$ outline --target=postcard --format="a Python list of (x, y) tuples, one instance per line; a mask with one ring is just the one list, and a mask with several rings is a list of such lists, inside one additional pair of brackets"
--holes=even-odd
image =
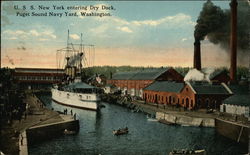
[[(1, 130), (6, 139), (10, 139), (15, 133), (18, 146), (9, 147), (13, 142), (9, 141), (5, 144), (2, 140), (0, 152), (14, 155), (20, 151), (25, 154), (162, 154), (183, 154), (188, 152), (192, 154), (248, 154), (247, 146), (249, 142), (249, 106), (248, 99), (249, 95), (250, 37), (250, 25), (248, 21), (250, 17), (250, 4), (248, 0), (206, 1), (174, 1), (170, 0), (162, 1), (59, 1), (1, 1), (1, 51), (0, 58), (2, 98), (1, 103), (1, 121), (5, 124)], [(8, 125), (12, 126), (12, 132), (7, 132)]]

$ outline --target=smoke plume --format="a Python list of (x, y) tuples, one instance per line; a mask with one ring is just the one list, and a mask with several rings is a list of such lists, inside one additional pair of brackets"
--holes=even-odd
[(189, 70), (189, 71), (184, 78), (184, 81), (205, 81), (210, 82), (210, 75), (216, 70), (213, 68), (205, 68), (201, 71), (197, 70), (198, 69), (193, 69)]
[(184, 78), (184, 81), (205, 81), (205, 77), (204, 73), (203, 73), (200, 71), (196, 69), (191, 69), (193, 70), (189, 70), (189, 71)]
[(83, 53), (78, 53), (78, 54), (71, 56), (68, 63), (70, 64), (68, 65), (74, 66), (78, 64), (79, 64), (79, 63), (82, 59)]
[[(227, 51), (229, 51), (230, 35), (230, 14), (231, 14), (230, 10), (223, 10), (219, 7), (214, 5), (210, 0), (208, 0), (205, 4), (204, 2), (203, 8), (197, 20), (197, 23), (195, 27), (194, 36), (195, 38), (203, 41), (206, 36), (210, 42), (220, 45), (221, 47)], [(250, 22), (247, 20), (250, 19), (250, 6), (247, 0), (238, 0), (238, 8), (237, 17), (238, 23), (237, 21), (238, 48), (239, 50), (244, 52), (248, 51), (249, 53), (249, 45), (250, 39), (249, 35), (250, 29)]]

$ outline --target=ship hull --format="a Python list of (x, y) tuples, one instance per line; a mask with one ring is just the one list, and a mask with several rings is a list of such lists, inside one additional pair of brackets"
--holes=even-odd
[(94, 110), (94, 111), (98, 110), (98, 103), (100, 100), (96, 93), (89, 94), (77, 93), (72, 92), (62, 91), (56, 89), (52, 89), (52, 100), (57, 103), (68, 106), (78, 108), (90, 110)]

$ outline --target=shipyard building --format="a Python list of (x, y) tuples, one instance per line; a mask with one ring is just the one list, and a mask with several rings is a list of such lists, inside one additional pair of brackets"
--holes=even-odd
[(40, 68), (15, 68), (12, 74), (13, 77), (15, 82), (19, 84), (23, 88), (29, 89), (44, 88), (50, 87), (51, 85), (56, 83), (61, 82), (64, 76), (64, 70), (60, 69), (56, 69)]

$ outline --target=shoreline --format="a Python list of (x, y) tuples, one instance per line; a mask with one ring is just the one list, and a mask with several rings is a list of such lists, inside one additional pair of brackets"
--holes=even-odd
[[(17, 154), (24, 155), (28, 154), (29, 136), (27, 132), (26, 131), (31, 128), (40, 127), (38, 126), (45, 127), (49, 126), (52, 124), (68, 122), (75, 121), (72, 115), (61, 115), (57, 112), (52, 110), (45, 107), (41, 101), (36, 95), (31, 92), (25, 92), (25, 98), (23, 101), (28, 105), (24, 114), (21, 118), (20, 120), (12, 120), (11, 124), (5, 126), (1, 131), (1, 138), (6, 139), (4, 140), (6, 141), (2, 142), (2, 150), (1, 151), (6, 154)], [(79, 123), (77, 119), (78, 125), (79, 128)]]
[[(132, 110), (136, 112), (142, 112), (148, 115), (155, 117), (158, 121), (158, 122), (163, 123), (167, 125), (179, 125), (183, 126), (206, 127), (211, 127), (215, 128), (218, 133), (222, 135), (239, 143), (239, 142), (243, 144), (248, 144), (249, 138), (246, 140), (242, 135), (249, 137), (250, 128), (250, 122), (243, 117), (231, 115), (230, 114), (222, 113), (217, 110), (211, 113), (207, 113), (206, 109), (194, 110), (186, 110), (182, 108), (176, 108), (175, 106), (155, 104), (153, 103), (146, 103), (142, 100), (128, 100), (123, 97), (118, 97), (114, 95), (106, 94), (104, 98), (107, 102), (123, 106)], [(229, 128), (238, 128), (231, 132), (224, 132)], [(223, 121), (217, 121), (221, 119)]]

